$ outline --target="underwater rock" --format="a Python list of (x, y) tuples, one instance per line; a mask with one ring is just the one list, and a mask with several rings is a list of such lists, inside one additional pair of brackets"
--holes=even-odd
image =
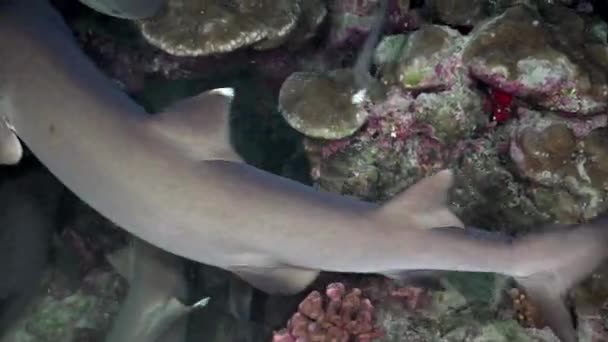
[(606, 141), (608, 130), (605, 116), (597, 116), (590, 119), (567, 119), (554, 115), (526, 110), (522, 110), (520, 124), (513, 132), (510, 151), (511, 157), (517, 166), (518, 174), (531, 182), (528, 189), (539, 209), (551, 213), (557, 221), (564, 223), (577, 223), (596, 216), (607, 208), (606, 204), (608, 184), (608, 145)]
[(539, 329), (527, 329), (518, 324), (513, 315), (512, 304), (507, 291), (509, 283), (505, 277), (489, 274), (472, 273), (462, 274), (455, 272), (438, 272), (422, 278), (407, 279), (396, 283), (383, 280), (372, 280), (361, 286), (363, 293), (369, 296), (375, 306), (376, 323), (384, 335), (378, 340), (384, 342), (420, 341), (455, 342), (467, 341), (540, 342), (558, 342), (557, 338), (547, 329), (543, 330), (544, 334), (538, 334)]
[(520, 182), (512, 173), (512, 167), (509, 155), (510, 125), (497, 127), (478, 138), (461, 141), (462, 148), (458, 153), (457, 162), (452, 165), (456, 170), (457, 178), (451, 196), (453, 205), (452, 209), (461, 217), (471, 225), (504, 232), (508, 234), (521, 233), (542, 225), (550, 219), (550, 215), (540, 210), (526, 194), (526, 184)]
[(275, 332), (272, 341), (277, 342), (293, 342), (302, 340), (319, 341), (347, 341), (368, 342), (376, 339), (381, 334), (374, 328), (373, 321), (374, 308), (369, 299), (363, 297), (360, 289), (354, 288), (347, 292), (344, 283), (333, 283), (326, 286), (325, 297), (317, 291), (311, 292), (300, 304), (297, 311), (289, 320), (286, 328)]
[(159, 11), (165, 0), (80, 0), (80, 2), (101, 13), (112, 16), (125, 19), (140, 19), (150, 17)]
[(464, 50), (463, 59), (475, 77), (493, 87), (522, 98), (545, 109), (580, 116), (595, 114), (606, 109), (608, 100), (608, 79), (605, 71), (608, 64), (608, 45), (586, 40), (584, 20), (573, 11), (563, 7), (551, 6), (543, 9), (540, 13), (532, 8), (524, 6), (517, 6), (508, 9), (501, 15), (486, 22), (475, 29)]
[(403, 94), (398, 88), (388, 93), (386, 101), (375, 104), (366, 104), (365, 109), (369, 114), (368, 122), (363, 129), (349, 139), (338, 140), (325, 143), (311, 140), (305, 142), (311, 164), (313, 180), (325, 190), (347, 194), (364, 199), (375, 201), (389, 198), (412, 183), (412, 177), (421, 176), (444, 167), (448, 149), (433, 133), (432, 127), (427, 123), (417, 119), (414, 105), (414, 98)]
[[(396, 62), (381, 66), (383, 83), (392, 84), (398, 84), (407, 90), (430, 89), (435, 88), (439, 89), (450, 88), (457, 80), (458, 75), (465, 74), (457, 68), (463, 68), (460, 53), (464, 40), (458, 32), (445, 26), (425, 25), (418, 30), (407, 35), (402, 49)], [(379, 49), (387, 45), (381, 44)]]
[[(296, 26), (290, 34), (285, 37), (286, 43), (290, 48), (296, 48), (316, 35), (319, 27), (326, 19), (328, 12), (325, 2), (322, 0), (307, 0), (305, 1), (301, 1), (301, 13)], [(271, 40), (272, 45), (264, 42), (259, 43), (254, 45), (254, 48), (259, 49), (271, 48), (277, 46), (280, 40)]]
[(483, 126), (487, 119), (483, 111), (481, 98), (479, 94), (465, 87), (455, 87), (449, 91), (434, 93), (422, 93), (416, 97), (394, 86), (389, 92), (385, 100), (374, 103), (367, 101), (363, 107), (368, 113), (368, 120), (364, 127), (350, 138), (328, 142), (309, 140), (305, 143), (312, 169), (312, 175), (315, 182), (325, 190), (344, 193), (368, 200), (376, 201), (387, 199), (409, 186), (416, 179), (447, 166), (452, 158), (452, 150), (461, 148), (459, 142)]
[(89, 272), (78, 287), (61, 296), (56, 295), (64, 292), (56, 288), (62, 286), (62, 275), (61, 266), (53, 266), (48, 268), (43, 281), (38, 292), (31, 297), (31, 303), (25, 309), (26, 313), (19, 317), (19, 321), (5, 333), (0, 341), (5, 342), (67, 341), (102, 341), (105, 329), (109, 326), (111, 316), (120, 308), (120, 300), (124, 295), (126, 285), (117, 273), (100, 269)]
[(487, 0), (429, 0), (424, 3), (425, 9), (432, 17), (443, 23), (453, 26), (472, 27), (487, 17)]
[(3, 177), (0, 187), (0, 273), (1, 279), (0, 284), (0, 337), (22, 311), (39, 285), (48, 261), (52, 238), (56, 225), (58, 203), (64, 188), (50, 173), (42, 171), (26, 171), (22, 173), (17, 177)]
[(406, 34), (396, 34), (394, 35), (390, 35), (384, 36), (378, 44), (375, 50), (373, 60), (374, 65), (396, 65), (399, 60), (401, 53), (406, 41)]
[(576, 312), (578, 319), (578, 323), (579, 337), (581, 341), (608, 341), (608, 265), (605, 265), (575, 289), (572, 298), (573, 302), (576, 303)]
[(242, 47), (263, 42), (266, 48), (274, 47), (283, 42), (291, 31), (295, 28), (302, 11), (300, 1), (283, 0), (279, 1), (267, 0), (245, 0), (233, 2), (217, 1), (168, 0), (165, 8), (158, 14), (153, 17), (137, 21), (144, 37), (153, 45), (171, 54), (179, 56), (198, 56), (230, 52)]
[[(380, 0), (329, 0), (329, 9), (330, 25), (328, 41), (329, 46), (339, 46), (351, 44), (364, 36), (368, 34), (374, 22), (374, 13)], [(411, 22), (415, 21), (409, 16), (410, 0), (389, 0), (389, 9), (387, 27), (394, 30), (402, 31), (409, 28)]]
[(367, 97), (367, 92), (358, 88), (355, 82), (354, 75), (351, 69), (337, 69), (324, 74), (315, 72), (297, 72), (288, 77), (282, 86), (279, 96), (279, 109), (290, 126), (309, 137), (328, 139), (339, 139), (349, 136), (359, 129), (365, 122), (367, 118), (367, 112), (362, 109), (362, 104)]

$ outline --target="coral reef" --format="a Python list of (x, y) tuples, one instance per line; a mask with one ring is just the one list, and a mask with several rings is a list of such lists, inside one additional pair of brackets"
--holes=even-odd
[(438, 21), (453, 26), (471, 27), (478, 23), (487, 17), (488, 7), (488, 1), (482, 0), (431, 0), (425, 2), (425, 9), (427, 13)]
[(479, 341), (558, 342), (557, 338), (548, 330), (535, 327), (523, 327), (511, 318), (517, 317), (516, 312), (513, 308), (513, 301), (507, 291), (511, 285), (506, 278), (494, 275), (470, 273), (464, 274), (449, 272), (421, 274), (416, 272), (400, 282), (388, 281), (384, 279), (366, 279), (360, 287), (363, 291), (374, 303), (378, 326), (385, 333), (378, 339), (383, 342), (412, 341), (431, 341), (446, 342)]
[[(265, 135), (281, 142), (259, 152), (275, 159), (274, 170), (279, 173), (294, 167), (279, 146), (288, 132), (283, 119), (304, 136), (304, 148), (315, 187), (376, 202), (386, 201), (424, 176), (449, 166), (458, 175), (450, 196), (452, 209), (468, 224), (513, 233), (527, 232), (546, 222), (571, 223), (584, 221), (607, 208), (606, 107), (608, 100), (606, 74), (608, 25), (597, 16), (589, 17), (591, 2), (571, 0), (426, 1), (422, 9), (419, 1), (392, 1), (387, 36), (376, 49), (374, 73), (388, 88), (387, 96), (351, 103), (355, 92), (344, 70), (352, 65), (352, 55), (368, 32), (377, 0), (359, 1), (329, 1), (327, 9), (316, 1), (291, 1), (300, 5), (297, 11), (284, 2), (273, 2), (299, 18), (293, 23), (286, 21), (268, 22), (266, 17), (251, 26), (253, 31), (262, 30), (265, 34), (225, 49), (222, 57), (177, 58), (145, 46), (119, 46), (116, 39), (83, 34), (108, 71), (133, 93), (143, 90), (142, 104), (186, 92), (182, 80), (208, 77), (211, 71), (241, 80), (245, 70), (273, 79), (271, 83), (246, 83), (236, 91), (254, 99), (240, 109), (250, 114), (251, 108), (267, 113), (249, 120)], [(500, 276), (473, 274), (441, 274), (438, 286), (372, 280), (368, 285), (352, 282), (373, 307), (361, 306), (366, 315), (373, 313), (385, 341), (556, 341), (521, 291), (505, 285)], [(255, 296), (229, 275), (205, 268), (198, 277), (208, 282), (200, 294), (213, 296), (209, 307), (192, 319), (198, 323), (198, 338), (210, 341), (268, 339), (267, 327), (279, 327), (292, 312), (293, 299), (271, 298), (256, 307)], [(575, 304), (581, 341), (605, 338), (608, 312), (602, 305), (607, 297), (599, 295), (607, 281), (596, 274), (589, 285), (577, 289)], [(318, 304), (332, 301), (317, 292), (301, 304), (308, 316), (299, 311), (274, 340), (294, 341), (293, 330), (319, 329), (326, 337), (330, 326), (313, 317)], [(323, 20), (328, 20), (328, 36), (307, 53), (291, 49), (312, 37)], [(251, 2), (243, 1), (217, 7), (216, 14)], [(284, 89), (279, 95), (279, 107), (273, 100), (285, 78)], [(261, 52), (242, 48), (267, 49), (281, 44), (281, 48)], [(251, 313), (264, 306), (263, 319)], [(168, 79), (180, 81), (167, 86), (157, 86)], [(162, 79), (158, 83), (145, 79), (149, 74)], [(263, 149), (248, 141), (246, 149)], [(205, 26), (193, 20), (190, 27)], [(329, 305), (320, 305), (325, 314)], [(227, 11), (239, 17), (240, 11)]]
[(294, 1), (246, 0), (234, 2), (216, 1), (168, 0), (164, 9), (153, 17), (138, 21), (142, 34), (150, 43), (171, 54), (179, 56), (198, 56), (230, 52), (242, 47), (251, 45), (259, 49), (269, 49), (277, 47), (292, 37), (291, 33), (295, 31), (299, 40), (303, 41), (310, 37), (323, 20), (327, 12), (322, 1)]
[(463, 58), (475, 77), (495, 88), (525, 99), (546, 110), (569, 113), (578, 116), (596, 114), (605, 110), (608, 97), (608, 85), (605, 72), (605, 66), (608, 61), (608, 47), (604, 44), (596, 42), (585, 36), (586, 27), (584, 20), (572, 10), (556, 6), (545, 7), (542, 12), (526, 6), (515, 6), (507, 10), (502, 14), (477, 27), (472, 33), (463, 53)]
[[(566, 223), (579, 222), (594, 216), (605, 209), (606, 184), (602, 168), (604, 149), (597, 146), (607, 119), (601, 112), (606, 107), (604, 73), (594, 68), (608, 61), (597, 54), (585, 59), (592, 44), (597, 51), (608, 47), (580, 34), (587, 23), (578, 13), (568, 8), (545, 4), (535, 7), (520, 5), (509, 7), (500, 15), (481, 24), (466, 36), (445, 26), (425, 25), (411, 33), (391, 36), (379, 44), (375, 58), (383, 82), (391, 87), (385, 100), (363, 102), (367, 120), (352, 136), (332, 141), (306, 139), (305, 144), (312, 168), (311, 174), (317, 186), (326, 190), (339, 192), (374, 201), (384, 201), (422, 177), (444, 167), (456, 168), (459, 178), (453, 195), (453, 208), (471, 224), (510, 231), (524, 231), (549, 220)], [(566, 126), (576, 137), (569, 144), (567, 132), (556, 128), (539, 135), (550, 123)], [(513, 39), (514, 31), (521, 35), (523, 29), (526, 39)], [(580, 56), (573, 53), (580, 46), (585, 47)], [(575, 25), (570, 31), (562, 26)], [(506, 184), (498, 187), (491, 182)], [(488, 202), (496, 203), (488, 208)]]
[[(326, 41), (328, 45), (334, 47), (346, 46), (361, 39), (368, 34), (373, 23), (373, 12), (380, 0), (349, 0), (345, 1), (337, 0), (329, 0), (330, 31)], [(409, 13), (410, 7), (410, 0), (389, 0), (388, 26), (387, 30), (391, 31), (396, 30), (400, 32), (407, 28), (412, 28), (416, 26), (418, 19), (416, 15)]]
[(212, 1), (169, 0), (162, 12), (151, 18), (139, 21), (140, 26), (143, 36), (152, 44), (172, 54), (180, 56), (194, 56), (233, 51), (238, 48), (265, 40), (273, 40), (283, 36), (295, 28), (301, 8), (298, 2), (286, 1), (245, 1), (233, 3), (227, 3)]
[(354, 79), (354, 75), (351, 69), (337, 69), (325, 74), (310, 72), (300, 72), (292, 74), (283, 84), (279, 96), (279, 108), (285, 119), (293, 128), (306, 135), (311, 137), (327, 139), (339, 139), (349, 136), (361, 127), (367, 118), (367, 112), (360, 108), (367, 96), (366, 90), (358, 89)]
[(276, 342), (315, 341), (366, 342), (374, 340), (381, 335), (374, 329), (372, 316), (374, 309), (369, 299), (363, 298), (361, 290), (356, 288), (347, 292), (344, 283), (332, 283), (327, 286), (325, 293), (325, 299), (318, 291), (313, 291), (300, 303), (298, 310), (288, 322), (286, 328), (275, 332), (272, 341)]

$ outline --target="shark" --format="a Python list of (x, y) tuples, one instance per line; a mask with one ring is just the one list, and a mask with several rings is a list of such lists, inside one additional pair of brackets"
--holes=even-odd
[(549, 325), (564, 342), (577, 341), (576, 329), (563, 299), (568, 289), (586, 277), (604, 261), (608, 253), (608, 220), (603, 216), (578, 225), (553, 228), (510, 241), (483, 238), (468, 233), (460, 219), (449, 209), (448, 192), (455, 179), (451, 170), (441, 170), (411, 186), (386, 203), (378, 204), (320, 190), (262, 170), (244, 162), (230, 144), (229, 116), (235, 91), (231, 88), (212, 89), (177, 102), (152, 116), (122, 91), (82, 52), (60, 14), (45, 0), (3, 0), (0, 6), (0, 162), (9, 165), (18, 163), (26, 146), (65, 186), (99, 213), (140, 239), (156, 247), (185, 258), (231, 271), (258, 289), (273, 294), (292, 294), (305, 290), (317, 277), (319, 272), (376, 273), (396, 278), (411, 270), (438, 270), (497, 273), (514, 277), (528, 292)]
[(131, 243), (107, 256), (108, 262), (128, 281), (129, 287), (128, 293), (118, 314), (114, 317), (112, 326), (105, 337), (105, 341), (112, 342), (179, 342), (186, 341), (186, 318), (189, 313), (205, 306), (210, 299), (206, 297), (189, 306), (183, 302), (187, 296), (188, 285), (184, 272), (182, 259), (175, 255), (160, 249), (140, 239), (133, 237)]

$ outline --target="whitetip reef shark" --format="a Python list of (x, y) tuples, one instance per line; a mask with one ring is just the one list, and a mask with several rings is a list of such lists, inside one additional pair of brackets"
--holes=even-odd
[[(22, 153), (21, 140), (61, 182), (98, 212), (132, 234), (157, 247), (192, 260), (229, 270), (265, 292), (286, 294), (303, 291), (321, 272), (378, 273), (394, 277), (407, 270), (442, 270), (499, 273), (515, 277), (528, 292), (553, 330), (565, 342), (576, 341), (576, 333), (569, 314), (561, 298), (570, 287), (590, 274), (608, 255), (607, 219), (597, 219), (579, 226), (553, 230), (509, 242), (476, 238), (466, 233), (461, 222), (447, 207), (446, 195), (453, 182), (452, 171), (444, 170), (419, 182), (383, 205), (365, 202), (350, 197), (325, 192), (247, 165), (230, 148), (227, 126), (234, 91), (228, 88), (214, 89), (181, 101), (159, 114), (149, 115), (105, 76), (81, 50), (61, 17), (46, 0), (2, 0), (0, 4), (0, 111), (0, 161), (6, 164), (18, 163)], [(437, 227), (457, 227), (453, 229), (432, 229)]]

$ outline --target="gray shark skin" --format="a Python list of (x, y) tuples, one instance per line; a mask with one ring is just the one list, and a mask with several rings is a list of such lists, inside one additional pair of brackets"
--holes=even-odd
[(0, 187), (0, 340), (10, 326), (20, 315), (39, 286), (48, 258), (51, 242), (51, 238), (55, 225), (55, 218), (59, 198), (63, 190), (62, 185), (51, 175), (46, 172), (28, 171), (16, 178), (3, 179)]
[(131, 244), (109, 256), (108, 259), (115, 269), (125, 277), (129, 284), (129, 290), (119, 313), (115, 318), (111, 329), (105, 338), (106, 342), (181, 342), (186, 340), (186, 316), (193, 310), (206, 304), (207, 298), (192, 305), (187, 305), (181, 302), (187, 296), (187, 282), (183, 273), (182, 263), (179, 257), (159, 249), (135, 237)]
[(116, 87), (80, 50), (59, 14), (44, 0), (4, 0), (0, 5), (0, 110), (3, 117), (0, 133), (5, 164), (17, 162), (21, 149), (15, 133), (60, 181), (98, 212), (132, 234), (157, 247), (192, 260), (230, 270), (256, 287), (269, 293), (294, 293), (305, 289), (322, 272), (382, 273), (393, 277), (406, 270), (442, 270), (492, 272), (513, 276), (526, 288), (556, 333), (566, 342), (576, 341), (576, 334), (561, 298), (570, 287), (588, 275), (605, 259), (608, 253), (608, 232), (605, 219), (598, 219), (571, 229), (560, 229), (510, 242), (470, 237), (464, 229), (432, 229), (436, 227), (462, 227), (462, 223), (446, 206), (446, 197), (453, 180), (452, 172), (444, 170), (415, 184), (386, 204), (379, 205), (336, 194), (326, 193), (244, 164), (230, 148), (225, 128), (232, 97), (231, 89), (215, 89), (180, 102), (162, 113), (151, 116)]
[(150, 17), (156, 14), (165, 3), (165, 0), (79, 0), (80, 2), (93, 9), (101, 13), (111, 16), (124, 19), (142, 19)]

